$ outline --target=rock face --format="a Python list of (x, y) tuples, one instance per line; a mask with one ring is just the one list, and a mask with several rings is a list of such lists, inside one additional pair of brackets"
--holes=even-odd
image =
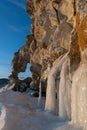
[(30, 89), (30, 84), (32, 80), (30, 77), (27, 78), (23, 80), (19, 80), (19, 79), (15, 81), (15, 84), (13, 90), (16, 91), (25, 92), (29, 87)]
[[(14, 54), (14, 58), (12, 62), (12, 74), (10, 77), (14, 78), (12, 79), (17, 79), (18, 77), (18, 73), (20, 72), (24, 72), (26, 69), (27, 62), (31, 64), (31, 68), (30, 69), (32, 73), (32, 77), (34, 81), (39, 81), (40, 79), (41, 78), (43, 82), (46, 82), (48, 77), (49, 66), (51, 67), (56, 59), (67, 52), (70, 51), (70, 55), (72, 64), (72, 69), (77, 67), (80, 61), (80, 56), (79, 47), (77, 43), (78, 40), (76, 30), (74, 27), (75, 21), (75, 8), (74, 6), (75, 4), (73, 0), (70, 1), (68, 0), (63, 1), (53, 0), (49, 2), (49, 0), (46, 0), (44, 3), (44, 0), (32, 0), (32, 2), (29, 0), (27, 0), (27, 11), (30, 16), (32, 19), (32, 29), (31, 27), (32, 34), (26, 37), (26, 45), (19, 49), (19, 51)], [(75, 60), (76, 64), (74, 66), (74, 62)]]
[[(74, 77), (75, 77), (79, 74), (77, 74), (81, 67), (80, 63), (81, 61), (81, 64), (87, 64), (87, 10), (87, 0), (81, 1), (83, 0), (44, 0), (27, 0), (27, 11), (30, 16), (32, 19), (32, 26), (31, 30), (32, 34), (27, 36), (26, 41), (26, 45), (19, 49), (19, 51), (14, 54), (14, 57), (12, 63), (12, 73), (10, 76), (10, 80), (12, 80), (15, 82), (18, 78), (18, 74), (19, 72), (23, 72), (26, 70), (26, 66), (29, 62), (31, 65), (30, 70), (32, 73), (32, 79), (33, 85), (36, 84), (39, 86), (40, 81), (41, 81), (42, 87), (41, 86), (41, 91), (45, 91), (47, 87), (46, 101), (45, 110), (47, 110), (57, 114), (63, 118), (71, 119), (74, 120), (76, 115), (76, 114), (73, 108), (73, 104), (77, 103), (75, 99), (74, 91), (74, 89), (76, 94), (80, 96), (81, 95), (77, 93), (78, 89), (75, 90), (74, 85), (78, 86), (78, 82), (76, 82)], [(80, 120), (76, 120), (72, 122), (78, 123), (80, 124)], [(86, 90), (87, 88), (86, 81), (84, 79), (84, 83)], [(82, 69), (83, 73), (81, 71), (81, 75), (82, 74), (87, 72)], [(86, 119), (87, 121), (87, 117), (86, 116), (83, 120), (83, 123)], [(84, 104), (80, 104), (83, 105), (82, 109), (85, 107), (86, 109), (87, 110), (86, 106), (84, 106)], [(76, 107), (77, 111), (79, 111), (79, 107)], [(62, 104), (65, 100), (66, 104)], [(61, 97), (63, 93), (65, 96)], [(82, 117), (85, 114), (82, 114), (81, 119)], [(80, 125), (85, 126), (84, 125), (84, 123)], [(83, 99), (86, 98), (85, 96)], [(87, 78), (86, 74), (85, 75)], [(81, 80), (83, 79), (82, 77)], [(82, 80), (81, 83), (83, 82)]]

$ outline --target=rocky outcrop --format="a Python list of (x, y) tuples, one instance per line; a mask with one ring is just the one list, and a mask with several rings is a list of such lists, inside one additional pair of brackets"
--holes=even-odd
[[(45, 110), (52, 111), (50, 112), (58, 114), (63, 118), (67, 118), (68, 120), (72, 119), (73, 121), (76, 115), (73, 105), (74, 103), (74, 107), (77, 100), (78, 102), (79, 101), (80, 93), (79, 94), (78, 100), (77, 99), (75, 100), (74, 90), (78, 91), (76, 87), (82, 86), (75, 81), (75, 79), (78, 74), (78, 72), (83, 64), (87, 64), (87, 30), (87, 0), (82, 1), (82, 0), (48, 0), (27, 0), (27, 11), (30, 16), (32, 19), (32, 26), (31, 30), (32, 34), (26, 37), (26, 45), (19, 49), (19, 51), (14, 54), (14, 57), (12, 63), (12, 73), (10, 77), (10, 80), (14, 81), (18, 79), (18, 73), (20, 72), (24, 72), (26, 69), (27, 62), (31, 64), (30, 70), (32, 73), (32, 83), (30, 83), (38, 87), (39, 90), (39, 83), (41, 82), (41, 86), (40, 91), (45, 91), (47, 87), (46, 101)], [(80, 124), (80, 121), (79, 119), (73, 122), (78, 123)], [(82, 74), (87, 71), (82, 69), (81, 74)], [(81, 105), (83, 105), (82, 109), (87, 107), (82, 103)], [(83, 83), (82, 79), (80, 74), (80, 82)], [(85, 79), (84, 82), (85, 88), (87, 87)], [(79, 107), (76, 107), (77, 111), (79, 111)], [(86, 120), (86, 116), (83, 120), (83, 122)], [(80, 118), (78, 114), (76, 118)], [(61, 103), (66, 103), (67, 104), (63, 104)], [(84, 123), (81, 125), (84, 126)], [(62, 94), (64, 94), (63, 98)], [(83, 117), (84, 113), (82, 113)], [(79, 64), (82, 63), (82, 65)], [(85, 113), (86, 115), (86, 110)]]
[[(35, 81), (39, 81), (40, 79), (41, 78), (43, 82), (47, 82), (46, 81), (48, 77), (48, 70), (49, 66), (51, 67), (53, 63), (58, 57), (67, 52), (70, 51), (70, 54), (71, 62), (74, 62), (74, 57), (76, 61), (76, 64), (71, 66), (76, 66), (75, 68), (76, 68), (78, 64), (80, 60), (79, 48), (77, 44), (77, 39), (78, 41), (77, 35), (75, 29), (73, 30), (74, 26), (75, 22), (75, 13), (74, 4), (76, 4), (72, 1), (67, 0), (63, 1), (51, 0), (53, 1), (46, 0), (45, 2), (42, 0), (36, 0), (31, 2), (30, 0), (27, 0), (27, 11), (30, 16), (31, 16), (32, 20), (32, 29), (31, 27), (32, 34), (26, 37), (26, 45), (19, 49), (19, 51), (14, 54), (14, 58), (12, 62), (12, 67), (13, 65), (12, 71), (12, 75), (11, 77), (15, 79), (18, 78), (18, 73), (20, 72), (24, 72), (26, 69), (27, 62), (31, 64), (31, 68), (30, 69), (32, 73), (33, 80)], [(74, 39), (72, 38), (73, 36), (74, 38)], [(71, 44), (72, 42), (72, 46)]]
[[(78, 35), (76, 31), (76, 21), (75, 23), (76, 17), (76, 9), (75, 2), (71, 0), (72, 1), (67, 0), (63, 1), (53, 0), (49, 2), (49, 0), (43, 1), (45, 0), (27, 0), (27, 11), (30, 16), (32, 19), (32, 26), (31, 30), (32, 34), (26, 37), (26, 44), (15, 53), (14, 56), (12, 63), (12, 73), (10, 76), (10, 81), (15, 82), (18, 80), (18, 76), (19, 72), (24, 72), (26, 69), (27, 64), (30, 63), (31, 65), (30, 70), (32, 73), (32, 80), (33, 86), (36, 86), (36, 89), (39, 89), (39, 83), (41, 79), (42, 85), (42, 91), (44, 92), (46, 91), (47, 83), (48, 76), (50, 72), (49, 72), (55, 61), (57, 59), (62, 55), (65, 55), (68, 51), (69, 53), (70, 62), (71, 70), (70, 68), (71, 73), (75, 73), (74, 72), (77, 68), (80, 62), (80, 51), (78, 43)], [(60, 75), (61, 69), (57, 76), (60, 77)]]
[(28, 88), (30, 88), (30, 84), (32, 80), (29, 76), (28, 78), (27, 78), (23, 80), (19, 80), (19, 79), (15, 81), (15, 84), (13, 90), (16, 91), (24, 92), (27, 91)]

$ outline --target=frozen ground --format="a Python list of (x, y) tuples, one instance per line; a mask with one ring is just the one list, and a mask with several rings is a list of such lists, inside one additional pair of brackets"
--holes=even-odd
[(0, 102), (5, 106), (6, 112), (5, 124), (2, 130), (80, 130), (82, 129), (78, 128), (71, 123), (60, 120), (58, 117), (54, 116), (51, 115), (46, 112), (38, 110), (37, 109), (37, 98), (32, 98), (30, 97), (17, 92), (14, 92), (10, 90), (6, 91), (5, 91), (1, 93), (0, 94)]
[(0, 103), (0, 130), (4, 127), (5, 123), (6, 114), (6, 110), (4, 106), (3, 107), (2, 103)]

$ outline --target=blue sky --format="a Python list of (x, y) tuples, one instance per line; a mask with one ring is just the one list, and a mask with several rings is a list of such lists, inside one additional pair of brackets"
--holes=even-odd
[[(9, 75), (11, 71), (11, 63), (14, 53), (15, 52), (23, 45), (26, 43), (26, 35), (30, 34), (31, 20), (26, 12), (26, 0), (0, 0), (0, 78), (7, 78)], [(21, 72), (20, 77), (27, 77), (25, 76), (30, 75), (29, 68), (29, 64), (26, 71), (28, 72), (24, 73), (22, 73)]]

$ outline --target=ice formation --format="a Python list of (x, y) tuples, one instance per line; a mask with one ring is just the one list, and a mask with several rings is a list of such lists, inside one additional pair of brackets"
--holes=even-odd
[(78, 124), (84, 128), (86, 130), (87, 130), (87, 63), (81, 63), (79, 67), (75, 73), (72, 80), (72, 94), (71, 98), (72, 100), (71, 99), (72, 103), (71, 101), (72, 115), (72, 121), (77, 124)]
[(38, 104), (38, 109), (41, 109), (41, 103), (42, 94), (42, 90), (41, 86), (42, 88), (41, 84), (41, 80), (39, 86), (39, 91)]
[(1, 104), (3, 103), (0, 103), (0, 130), (4, 127), (5, 123), (6, 111), (5, 107)]
[(0, 94), (1, 93), (5, 91), (10, 90), (13, 88), (14, 88), (15, 84), (12, 84), (10, 87), (9, 84), (5, 85), (7, 86), (1, 88), (0, 90)]
[(71, 117), (71, 88), (70, 73), (70, 68), (69, 70), (70, 66), (70, 61), (68, 56), (67, 59), (65, 61), (62, 66), (60, 77), (59, 92), (59, 116), (64, 119), (69, 119), (70, 121)]
[[(70, 121), (70, 123), (66, 121), (62, 120), (57, 116), (51, 115), (53, 114), (46, 113), (43, 111), (36, 111), (37, 107), (38, 98), (33, 98), (21, 93), (12, 91), (13, 90), (8, 90), (10, 91), (6, 91), (0, 94), (0, 101), (2, 104), (0, 104), (1, 115), (0, 120), (0, 128), (3, 127), (3, 129), (1, 130), (83, 130), (73, 125)], [(3, 103), (4, 106), (2, 106)]]
[[(60, 87), (56, 86), (56, 81), (58, 80), (56, 80), (60, 73), (63, 63), (66, 64), (67, 67), (68, 61), (67, 57), (68, 58), (67, 54), (68, 55), (68, 53), (65, 55), (64, 55), (59, 58), (54, 62), (53, 66), (50, 71), (48, 78), (47, 91), (46, 97), (46, 101), (45, 110), (51, 111), (51, 112), (56, 114), (57, 113), (58, 115), (58, 108), (56, 111), (57, 106), (55, 105), (57, 105), (57, 101), (59, 101), (61, 97), (61, 101), (60, 105), (62, 103), (64, 99), (62, 101), (62, 97), (58, 95), (60, 94), (58, 93), (62, 93), (60, 92), (59, 91), (60, 91), (62, 90), (60, 89), (58, 90), (58, 88)], [(64, 80), (63, 82), (61, 81), (61, 87), (63, 86), (64, 87), (66, 86), (62, 84), (63, 83), (65, 84)], [(66, 88), (64, 93), (67, 93), (66, 90)], [(67, 91), (70, 89), (68, 87)], [(57, 94), (57, 98), (56, 100), (56, 96)], [(66, 67), (64, 70), (65, 72)], [(66, 81), (65, 77), (64, 78)], [(68, 94), (64, 94), (66, 95)]]

